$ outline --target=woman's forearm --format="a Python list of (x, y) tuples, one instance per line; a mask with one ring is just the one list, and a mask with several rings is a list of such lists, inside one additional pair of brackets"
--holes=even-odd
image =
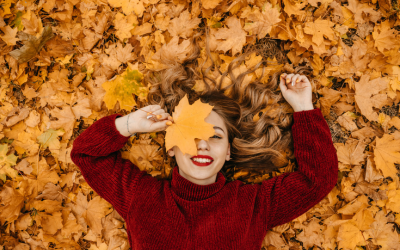
[[(115, 124), (116, 128), (119, 132), (122, 135), (126, 137), (130, 137), (131, 135), (135, 133), (136, 132), (131, 130), (133, 129), (130, 127), (128, 133), (127, 122), (128, 118), (132, 119), (133, 118), (128, 116), (128, 115), (124, 115), (126, 116), (119, 117), (115, 119)], [(131, 120), (128, 122), (132, 122)]]

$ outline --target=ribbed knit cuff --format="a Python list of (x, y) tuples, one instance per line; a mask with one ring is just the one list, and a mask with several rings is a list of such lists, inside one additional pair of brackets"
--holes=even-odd
[(294, 124), (295, 123), (312, 123), (322, 118), (323, 119), (324, 119), (323, 115), (320, 109), (318, 108), (313, 108), (315, 109), (296, 112), (293, 113)]
[(94, 156), (105, 156), (111, 153), (121, 149), (126, 143), (130, 137), (125, 137), (116, 129), (115, 120), (118, 117), (123, 115), (120, 114), (115, 114), (103, 117), (94, 123), (77, 137), (74, 141), (73, 146), (79, 152), (89, 155)]

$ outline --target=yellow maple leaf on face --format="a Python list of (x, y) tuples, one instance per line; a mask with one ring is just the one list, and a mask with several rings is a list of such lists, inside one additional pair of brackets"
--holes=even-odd
[(137, 104), (132, 95), (133, 93), (142, 100), (147, 99), (148, 87), (144, 87), (142, 83), (143, 75), (137, 68), (138, 64), (133, 65), (128, 63), (129, 67), (120, 75), (118, 75), (116, 79), (103, 83), (102, 86), (106, 92), (103, 100), (104, 100), (108, 109), (113, 109), (117, 101), (119, 101), (120, 107), (121, 109), (130, 110)]
[(179, 147), (184, 156), (187, 153), (193, 156), (197, 155), (197, 147), (195, 142), (195, 138), (207, 140), (215, 133), (213, 125), (204, 121), (206, 117), (210, 114), (214, 106), (204, 103), (202, 103), (200, 99), (196, 101), (190, 106), (186, 94), (176, 107), (172, 115), (174, 123), (166, 129), (165, 146), (166, 144), (166, 151), (175, 146)]

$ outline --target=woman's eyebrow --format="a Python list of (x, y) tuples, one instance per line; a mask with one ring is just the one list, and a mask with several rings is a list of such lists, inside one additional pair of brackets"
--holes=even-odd
[(225, 131), (221, 128), (217, 126), (212, 127), (215, 129), (219, 129), (223, 131), (223, 132)]

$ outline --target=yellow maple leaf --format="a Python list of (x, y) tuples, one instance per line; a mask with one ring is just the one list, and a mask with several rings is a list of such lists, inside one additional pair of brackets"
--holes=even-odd
[(16, 155), (12, 154), (6, 155), (8, 151), (8, 145), (6, 144), (0, 144), (0, 179), (4, 181), (5, 183), (6, 179), (6, 175), (7, 175), (12, 178), (16, 178), (18, 171), (10, 167), (16, 165), (16, 162), (18, 158)]
[(184, 61), (188, 56), (192, 48), (191, 44), (189, 40), (184, 40), (179, 44), (178, 45), (179, 40), (179, 36), (174, 36), (169, 42), (168, 44), (164, 44), (161, 49), (157, 51), (153, 56), (152, 54), (151, 61), (152, 63), (157, 62), (159, 62), (164, 65), (168, 65), (168, 64), (172, 65), (176, 63), (183, 63)]
[(141, 99), (146, 99), (148, 91), (148, 88), (143, 86), (142, 83), (143, 75), (137, 68), (138, 63), (136, 63), (135, 66), (128, 67), (125, 72), (124, 72), (115, 79), (111, 81), (107, 81), (101, 85), (105, 89), (106, 93), (103, 99), (108, 109), (113, 109), (117, 101), (119, 101), (120, 107), (121, 109), (130, 110), (137, 104), (132, 95), (133, 93)]
[(16, 1), (10, 0), (2, 0), (1, 2), (0, 0), (0, 4), (2, 7), (3, 11), (2, 16), (5, 16), (9, 14), (12, 14), (11, 9), (11, 4), (15, 2)]
[(172, 115), (174, 123), (166, 129), (166, 135), (165, 140), (166, 150), (168, 150), (174, 146), (178, 146), (184, 155), (187, 153), (193, 156), (197, 154), (197, 147), (194, 139), (196, 138), (206, 140), (213, 136), (215, 132), (212, 124), (205, 122), (204, 119), (211, 113), (213, 106), (203, 103), (199, 100), (195, 101), (192, 105), (189, 105), (187, 95), (185, 95), (176, 107)]
[(115, 36), (119, 38), (121, 40), (123, 40), (132, 36), (131, 31), (132, 30), (134, 29), (138, 22), (137, 21), (137, 17), (133, 14), (126, 16), (121, 13), (117, 13), (115, 16), (114, 23), (115, 28), (117, 31), (115, 32)]
[(145, 9), (143, 2), (138, 0), (108, 0), (108, 2), (111, 6), (115, 8), (117, 7), (121, 7), (124, 14), (128, 15), (134, 12), (137, 16), (142, 17)]
[(24, 46), (18, 49), (14, 50), (9, 53), (12, 56), (16, 59), (17, 59), (20, 64), (27, 62), (39, 53), (40, 51), (46, 43), (47, 42), (55, 36), (52, 31), (52, 29), (50, 26), (46, 26), (43, 30), (41, 35), (38, 39), (37, 37), (23, 32), (20, 35), (21, 40), (24, 42)]
[(213, 9), (218, 6), (221, 2), (223, 0), (201, 0), (202, 6), (205, 9)]
[(391, 25), (387, 20), (383, 22), (382, 21), (381, 25), (376, 25), (374, 28), (374, 32), (373, 30), (372, 35), (375, 41), (375, 46), (379, 51), (383, 53), (385, 50), (389, 50), (393, 48), (398, 45), (399, 45), (399, 43), (396, 38), (396, 33), (395, 35), (396, 30), (391, 28)]
[(338, 237), (337, 237), (339, 244), (339, 248), (345, 248), (354, 249), (357, 245), (361, 246), (365, 245), (365, 241), (361, 231), (351, 222), (346, 222), (339, 227), (338, 233)]
[(390, 177), (394, 179), (399, 185), (399, 179), (397, 176), (397, 171), (395, 163), (400, 164), (400, 140), (396, 140), (393, 135), (384, 134), (382, 138), (376, 138), (376, 146), (374, 152), (374, 158), (377, 169), (380, 169), (382, 173), (385, 177)]
[(334, 40), (334, 33), (332, 29), (331, 28), (334, 24), (334, 23), (327, 20), (318, 19), (313, 22), (307, 22), (305, 23), (304, 32), (308, 34), (313, 35), (312, 41), (318, 45), (322, 44), (324, 40), (324, 36), (330, 40)]
[(88, 202), (86, 195), (84, 195), (80, 191), (77, 196), (77, 199), (75, 203), (79, 212), (81, 213), (81, 215), (95, 234), (100, 235), (102, 228), (103, 228), (101, 224), (101, 219), (111, 212), (112, 212), (112, 206), (104, 199), (99, 196), (94, 197), (93, 199)]
[(240, 22), (240, 19), (234, 16), (231, 16), (225, 20), (226, 25), (230, 28), (220, 28), (215, 34), (215, 39), (223, 39), (223, 41), (219, 42), (218, 41), (217, 50), (221, 50), (226, 53), (228, 50), (232, 49), (232, 54), (233, 56), (241, 52), (243, 47), (246, 42), (246, 37), (247, 33), (244, 31)]
[(171, 20), (169, 25), (168, 30), (171, 36), (178, 36), (186, 39), (187, 38), (192, 36), (194, 31), (194, 29), (198, 28), (198, 26), (201, 22), (201, 18), (196, 17), (192, 17), (188, 10), (184, 10), (180, 15), (179, 18), (175, 18)]
[(44, 149), (49, 148), (49, 149), (53, 154), (58, 155), (58, 153), (60, 149), (60, 141), (58, 140), (58, 136), (62, 136), (65, 132), (66, 131), (62, 128), (58, 130), (55, 130), (51, 128), (37, 137), (37, 140), (40, 145), (41, 143), (41, 148)]
[(273, 26), (281, 21), (280, 17), (279, 19), (280, 14), (279, 10), (277, 8), (273, 7), (271, 3), (266, 2), (266, 4), (263, 8), (262, 12), (257, 8), (255, 7), (253, 12), (249, 14), (248, 19), (249, 20), (254, 22), (252, 23), (246, 23), (244, 30), (252, 32), (249, 34), (256, 34), (259, 40), (260, 39), (261, 39), (267, 35), (271, 30)]
[(400, 201), (400, 190), (389, 190), (388, 192), (387, 190), (388, 201), (386, 205), (386, 208), (394, 212), (399, 213), (400, 213), (400, 205), (399, 207)]
[(14, 221), (19, 217), (21, 213), (21, 209), (24, 207), (25, 203), (24, 204), (25, 196), (21, 194), (20, 190), (4, 185), (4, 187), (2, 187), (2, 192), (0, 192), (0, 204), (2, 205), (0, 211), (0, 222), (2, 225), (7, 221), (9, 222)]
[[(370, 121), (378, 121), (378, 115), (373, 109), (373, 107), (381, 108), (386, 102), (387, 96), (386, 94), (378, 94), (383, 90), (387, 89), (387, 77), (381, 77), (370, 80), (370, 75), (365, 74), (361, 76), (360, 81), (355, 83), (355, 100), (360, 109), (361, 113)], [(370, 96), (375, 95), (372, 97)]]
[(10, 46), (12, 45), (16, 45), (16, 42), (20, 39), (16, 38), (16, 37), (18, 30), (16, 26), (13, 30), (10, 26), (6, 26), (6, 27), (0, 29), (4, 32), (4, 35), (0, 36), (3, 41), (7, 43), (6, 44)]
[(157, 145), (139, 144), (133, 144), (129, 152), (123, 152), (126, 153), (121, 155), (127, 157), (124, 159), (128, 159), (134, 164), (142, 171), (145, 171), (153, 169), (158, 166), (162, 164), (163, 159), (161, 150), (159, 150), (159, 146)]

